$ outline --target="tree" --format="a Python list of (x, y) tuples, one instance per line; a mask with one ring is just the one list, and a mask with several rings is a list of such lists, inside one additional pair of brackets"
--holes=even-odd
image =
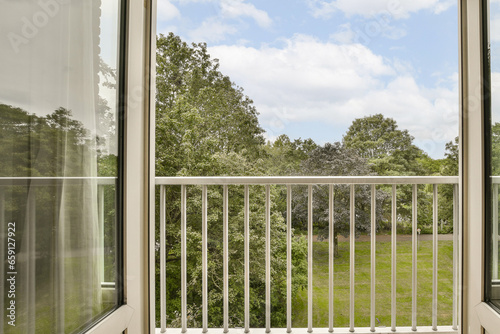
[(385, 117), (381, 114), (376, 114), (362, 118), (355, 119), (344, 136), (342, 142), (345, 147), (352, 149), (360, 156), (367, 159), (371, 165), (371, 169), (379, 175), (425, 175), (426, 171), (422, 167), (418, 159), (426, 155), (424, 152), (413, 144), (413, 137), (409, 134), (408, 130), (400, 130), (395, 120)]
[(220, 72), (218, 61), (210, 58), (205, 43), (189, 45), (171, 33), (166, 36), (160, 35), (157, 40), (157, 90), (156, 167), (157, 175), (162, 176), (187, 175), (211, 175), (211, 161), (214, 154), (222, 154), (236, 153), (253, 160), (262, 159), (264, 139), (263, 131), (258, 122), (256, 110), (251, 99), (244, 95), (242, 89), (234, 85), (229, 78)]
[(38, 116), (8, 105), (0, 104), (0, 114), (1, 118), (0, 127), (0, 149), (3, 157), (0, 161), (0, 176), (13, 177), (24, 177), (41, 176), (45, 177), (58, 176), (84, 176), (85, 165), (79, 162), (84, 155), (95, 155), (95, 144), (89, 132), (80, 121), (74, 120), (70, 111), (62, 107), (45, 116)]
[[(454, 140), (449, 142), (445, 144), (445, 158), (443, 162), (441, 173), (443, 175), (458, 175), (459, 148), (458, 143), (459, 145), (459, 139), (457, 136)], [(497, 128), (500, 130), (500, 126)], [(498, 148), (500, 149), (500, 145)], [(500, 152), (500, 150), (497, 151)]]
[(318, 146), (311, 138), (303, 140), (300, 138), (292, 141), (287, 135), (283, 134), (278, 136), (274, 142), (269, 141), (265, 147), (267, 156), (265, 160), (266, 164), (266, 170), (269, 175), (295, 175), (300, 173), (301, 163), (308, 158), (308, 154)]
[[(400, 130), (395, 120), (385, 117), (381, 114), (377, 114), (354, 120), (343, 139), (343, 145), (347, 148), (353, 149), (361, 156), (367, 159), (372, 171), (379, 175), (441, 175), (442, 164), (449, 160), (442, 162), (432, 159), (418, 147), (413, 144), (413, 138), (407, 130)], [(418, 186), (418, 223), (421, 228), (432, 223), (431, 205), (432, 201), (432, 187), (427, 187)], [(399, 185), (397, 189), (397, 208), (398, 216), (410, 225), (412, 211), (412, 187), (407, 185)], [(384, 212), (390, 212), (389, 200), (382, 205), (386, 206)], [(451, 217), (447, 212), (445, 217)], [(452, 204), (451, 199), (448, 204)], [(389, 215), (385, 218), (390, 219)]]
[[(243, 90), (232, 83), (230, 79), (219, 71), (218, 61), (211, 58), (204, 43), (189, 45), (173, 34), (158, 36), (157, 44), (156, 175), (163, 176), (262, 175), (266, 174), (264, 160), (267, 156), (264, 147), (263, 131), (258, 122), (256, 110), (251, 99), (244, 95)], [(209, 308), (209, 327), (220, 327), (222, 323), (222, 197), (220, 187), (208, 187), (208, 206), (210, 211), (208, 219), (209, 240), (208, 244)], [(231, 312), (230, 325), (237, 327), (243, 326), (243, 246), (243, 195), (241, 187), (230, 187), (229, 235), (231, 279), (229, 285)], [(188, 186), (187, 238), (188, 246), (188, 297), (190, 326), (201, 324), (201, 247), (201, 188)], [(180, 299), (180, 204), (179, 187), (168, 187), (166, 191), (167, 271), (167, 313), (173, 327), (179, 323)], [(263, 269), (264, 213), (265, 204), (262, 189), (252, 186), (251, 195), (251, 291), (252, 326), (257, 327), (264, 325), (263, 315), (265, 278)], [(285, 268), (286, 246), (283, 234), (286, 230), (282, 213), (277, 208), (279, 192), (276, 187), (271, 187), (273, 210), (271, 227), (273, 238), (271, 257), (273, 265), (273, 326), (283, 326), (286, 314), (283, 299), (286, 294)], [(294, 292), (305, 283), (306, 269), (305, 258), (294, 257)], [(302, 240), (294, 239), (293, 246), (297, 253), (303, 252), (306, 246)]]
[[(311, 151), (307, 160), (303, 161), (301, 168), (303, 175), (348, 176), (373, 175), (374, 173), (370, 171), (365, 159), (356, 154), (354, 150), (348, 149), (337, 142), (333, 144), (327, 143)], [(338, 255), (338, 234), (348, 236), (350, 232), (350, 187), (346, 185), (335, 185), (334, 190), (334, 230), (335, 254)], [(327, 238), (329, 229), (329, 186), (320, 185), (313, 188), (313, 218), (315, 230), (320, 239)], [(371, 191), (369, 186), (355, 186), (355, 224), (356, 234), (367, 233), (371, 230)], [(293, 214), (293, 222), (296, 229), (306, 230), (307, 216), (307, 194), (303, 191), (297, 193)], [(382, 210), (381, 203), (386, 197), (384, 192), (376, 191), (377, 207), (377, 223), (382, 220)]]
[(500, 175), (500, 122), (497, 122), (492, 125), (490, 132), (491, 130), (491, 171), (492, 175), (496, 176)]

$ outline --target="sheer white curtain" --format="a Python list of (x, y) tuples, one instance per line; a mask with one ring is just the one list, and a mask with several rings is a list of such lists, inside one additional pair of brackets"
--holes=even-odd
[[(4, 180), (0, 190), (0, 209), (2, 261), (6, 260), (7, 222), (16, 222), (16, 326), (11, 326), (3, 313), (0, 324), (0, 333), (71, 333), (88, 324), (104, 310), (101, 292), (101, 282), (103, 267), (102, 224), (99, 220), (98, 203), (98, 133), (103, 121), (99, 110), (100, 76), (101, 0), (77, 0), (10, 1), (0, 0), (0, 25), (9, 38), (0, 40), (0, 125), (5, 132), (0, 145), (3, 161), (0, 175)], [(14, 186), (5, 180), (9, 178), (23, 178), (24, 185)], [(11, 300), (6, 297), (0, 301), (3, 311)], [(1, 272), (3, 284), (8, 276), (4, 265)], [(3, 285), (1, 295), (5, 294), (7, 286)]]

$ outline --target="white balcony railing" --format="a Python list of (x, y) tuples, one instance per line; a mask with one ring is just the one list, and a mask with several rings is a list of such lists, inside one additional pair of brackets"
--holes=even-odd
[[(160, 187), (160, 297), (160, 328), (155, 329), (157, 333), (201, 333), (214, 332), (305, 333), (351, 333), (458, 333), (459, 305), (459, 233), (458, 214), (459, 210), (458, 189), (458, 177), (441, 177), (156, 177), (156, 185)], [(271, 328), (271, 282), (270, 229), (271, 223), (270, 206), (270, 185), (285, 185), (287, 189), (286, 203), (287, 247), (286, 265), (287, 269), (287, 323), (286, 328)], [(329, 296), (328, 311), (329, 326), (325, 328), (313, 328), (313, 185), (329, 185)], [(266, 280), (265, 297), (265, 328), (250, 328), (250, 318), (249, 243), (250, 235), (249, 222), (250, 218), (249, 185), (265, 185), (266, 246), (265, 269)], [(334, 188), (339, 185), (350, 185), (350, 203), (350, 259), (349, 328), (336, 328), (334, 321), (334, 227), (333, 200)], [(228, 187), (234, 185), (244, 185), (244, 328), (229, 328), (228, 239)], [(308, 187), (307, 215), (308, 269), (308, 278), (307, 329), (292, 328), (292, 249), (292, 190), (292, 185), (304, 185)], [(211, 186), (222, 186), (223, 192), (222, 204), (223, 218), (223, 328), (213, 329), (208, 327), (207, 236), (207, 188)], [(371, 185), (371, 233), (370, 250), (371, 254), (370, 303), (370, 327), (356, 327), (355, 318), (355, 186)], [(188, 186), (200, 186), (202, 190), (202, 220), (202, 324), (201, 328), (187, 328), (187, 307), (186, 194)], [(417, 186), (422, 184), (433, 186), (432, 282), (432, 326), (417, 326)], [(376, 260), (376, 185), (388, 185), (391, 190), (391, 281), (386, 283), (391, 285), (391, 327), (376, 327), (375, 307), (376, 295), (375, 286)], [(180, 211), (181, 245), (181, 323), (180, 328), (166, 328), (166, 282), (165, 191), (167, 186), (181, 186)], [(396, 279), (397, 203), (396, 188), (402, 185), (412, 185), (412, 215), (411, 306), (412, 310), (411, 327), (402, 327), (397, 325), (396, 320), (397, 303), (396, 296)], [(438, 326), (438, 187), (442, 184), (453, 185), (453, 308), (452, 323), (448, 326)]]
[[(99, 234), (98, 232), (100, 252), (99, 259), (99, 270), (101, 277), (101, 287), (104, 289), (115, 290), (115, 282), (106, 282), (104, 278), (105, 269), (104, 268), (104, 231), (105, 227), (104, 216), (107, 209), (105, 208), (104, 191), (105, 187), (115, 187), (117, 182), (117, 177), (0, 177), (0, 221), (4, 222), (5, 208), (5, 191), (10, 187), (16, 186), (25, 187), (26, 191), (30, 188), (34, 189), (26, 199), (27, 201), (26, 205), (30, 219), (29, 224), (32, 228), (28, 229), (28, 235), (24, 237), (35, 240), (36, 234), (37, 196), (37, 189), (49, 187), (60, 190), (63, 185), (80, 186), (92, 184), (96, 185), (98, 193), (97, 199)], [(30, 276), (28, 279), (34, 282), (36, 276)], [(28, 255), (36, 259), (36, 254), (32, 253)], [(0, 277), (2, 276), (3, 268), (0, 268)], [(0, 305), (2, 305), (3, 300), (0, 300)], [(4, 254), (1, 249), (0, 254)], [(115, 209), (113, 201), (113, 210)]]

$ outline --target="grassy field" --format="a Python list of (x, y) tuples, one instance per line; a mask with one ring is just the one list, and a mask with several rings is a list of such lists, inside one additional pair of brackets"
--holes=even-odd
[[(370, 327), (370, 242), (356, 242), (355, 261), (355, 327)], [(314, 289), (313, 294), (313, 327), (328, 327), (328, 242), (315, 242), (313, 248), (314, 275), (313, 280)], [(383, 326), (390, 327), (391, 323), (391, 242), (377, 242), (376, 261), (376, 316), (378, 320), (376, 326)], [(419, 246), (417, 260), (417, 325), (422, 326), (431, 325), (432, 317), (432, 241), (420, 241)], [(412, 306), (411, 293), (412, 255), (411, 242), (407, 241), (397, 242), (397, 326), (411, 326), (411, 314)], [(438, 326), (451, 325), (452, 321), (452, 289), (453, 275), (452, 270), (453, 248), (452, 241), (439, 241), (438, 258)], [(349, 327), (349, 242), (339, 242), (339, 257), (335, 258), (334, 297), (334, 327)], [(293, 322), (291, 326), (301, 328), (307, 327), (307, 289), (303, 289), (292, 302)]]

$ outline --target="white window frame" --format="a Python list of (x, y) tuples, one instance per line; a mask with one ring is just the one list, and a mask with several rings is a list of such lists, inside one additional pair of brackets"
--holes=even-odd
[(461, 36), (460, 41), (461, 73), (460, 77), (461, 123), (461, 169), (460, 174), (462, 178), (463, 227), (462, 240), (463, 249), (462, 286), (463, 299), (462, 310), (462, 333), (471, 334), (478, 334), (483, 333), (483, 329), (490, 333), (496, 333), (500, 327), (500, 315), (484, 302), (485, 282), (484, 278), (485, 268), (485, 205), (487, 198), (485, 194), (485, 163), (484, 122), (485, 112), (484, 108), (483, 65), (483, 21), (487, 23), (488, 17), (483, 17), (482, 6), (489, 0), (464, 0), (459, 3), (460, 11), (460, 26)]
[(155, 89), (154, 81), (156, 26), (156, 0), (128, 0), (127, 9), (126, 50), (119, 50), (126, 53), (125, 79), (126, 85), (124, 171), (123, 223), (124, 227), (123, 239), (124, 291), (124, 304), (90, 329), (87, 333), (98, 334), (131, 333), (137, 334), (155, 332), (154, 315), (154, 248), (149, 247), (154, 244), (154, 233), (149, 232), (150, 219), (154, 219), (154, 110)]
[[(124, 262), (125, 304), (89, 331), (89, 333), (155, 333), (154, 233), (149, 227), (154, 225), (154, 80), (156, 25), (156, 0), (129, 0), (128, 9), (127, 88), (126, 128), (124, 219)], [(460, 192), (462, 207), (460, 236), (462, 237), (461, 250), (462, 255), (461, 278), (462, 295), (460, 328), (463, 334), (480, 334), (484, 329), (494, 334), (500, 326), (500, 315), (484, 302), (484, 255), (485, 197), (483, 121), (484, 115), (482, 76), (482, 0), (460, 0), (459, 4), (460, 110)]]

